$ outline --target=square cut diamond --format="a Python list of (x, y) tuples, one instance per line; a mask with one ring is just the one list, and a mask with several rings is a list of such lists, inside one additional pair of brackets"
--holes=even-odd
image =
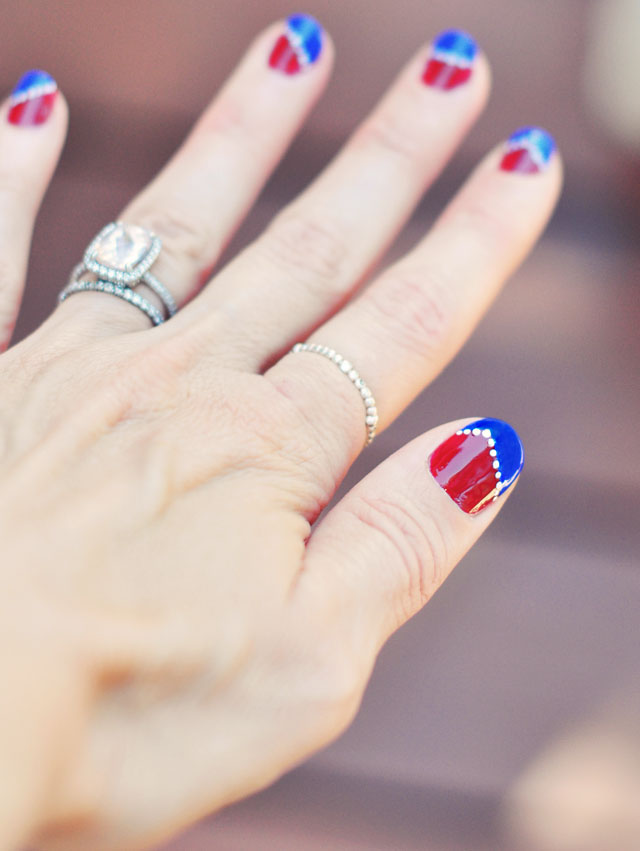
[(128, 272), (132, 271), (145, 257), (152, 248), (153, 240), (151, 234), (143, 228), (135, 225), (127, 225), (118, 222), (108, 233), (101, 237), (95, 249), (93, 259), (104, 266)]

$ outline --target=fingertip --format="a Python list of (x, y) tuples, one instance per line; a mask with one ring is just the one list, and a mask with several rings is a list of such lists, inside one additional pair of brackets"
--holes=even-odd
[(43, 171), (48, 175), (57, 160), (66, 136), (69, 112), (67, 101), (53, 77), (44, 71), (30, 71), (20, 77), (11, 94), (5, 98), (0, 108), (0, 148), (3, 164), (12, 169), (29, 168), (36, 181)]
[(289, 80), (297, 80), (327, 74), (332, 66), (335, 52), (332, 39), (321, 23), (309, 14), (293, 14), (274, 23), (259, 36), (260, 50), (266, 58), (267, 66), (272, 73)]
[(549, 182), (560, 182), (562, 177), (562, 158), (556, 141), (552, 134), (544, 128), (534, 125), (527, 125), (518, 128), (509, 135), (498, 147), (495, 153), (499, 170), (508, 175), (532, 179), (546, 176)]
[(419, 57), (421, 64), (419, 78), (425, 89), (449, 98), (460, 98), (472, 92), (482, 103), (489, 94), (491, 78), (489, 64), (486, 56), (473, 36), (464, 31), (456, 29), (448, 29), (435, 36), (420, 52)]

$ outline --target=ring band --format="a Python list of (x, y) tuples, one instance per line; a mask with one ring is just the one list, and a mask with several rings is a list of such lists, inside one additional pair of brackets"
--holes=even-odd
[[(142, 227), (121, 222), (111, 222), (103, 228), (91, 242), (85, 251), (83, 259), (72, 271), (68, 284), (59, 295), (60, 303), (74, 293), (89, 291), (103, 292), (124, 299), (145, 313), (156, 326), (177, 313), (177, 305), (171, 293), (149, 270), (159, 255), (162, 247), (161, 240), (152, 232)], [(145, 283), (155, 293), (162, 303), (165, 312), (164, 316), (150, 301), (133, 290), (140, 283)]]
[(348, 360), (331, 348), (317, 344), (312, 344), (299, 342), (292, 347), (292, 353), (307, 352), (315, 353), (324, 356), (336, 365), (354, 385), (362, 397), (365, 408), (365, 423), (367, 431), (365, 446), (370, 445), (376, 436), (376, 431), (379, 419), (376, 402), (371, 390), (358, 372)]
[(98, 280), (96, 281), (87, 280), (83, 281), (74, 281), (68, 284), (59, 295), (59, 301), (61, 302), (74, 293), (89, 291), (102, 292), (116, 296), (132, 304), (146, 314), (155, 326), (161, 324), (165, 321), (159, 310), (146, 299), (130, 288), (119, 286), (111, 282)]

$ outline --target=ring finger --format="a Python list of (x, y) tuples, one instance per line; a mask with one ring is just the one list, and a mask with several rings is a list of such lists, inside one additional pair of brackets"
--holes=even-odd
[[(156, 178), (132, 201), (119, 217), (122, 221), (149, 229), (161, 237), (163, 248), (151, 271), (173, 296), (179, 307), (190, 298), (207, 278), (222, 251), (286, 149), (327, 82), (334, 54), (330, 41), (313, 18), (298, 15), (270, 27), (259, 35), (232, 76), (195, 126), (186, 141)], [(93, 292), (82, 292), (62, 302), (53, 321), (67, 321), (71, 316), (84, 327), (88, 324), (91, 337), (101, 332), (106, 336), (123, 331), (150, 328), (148, 316), (116, 298)], [(150, 289), (141, 283), (135, 290), (155, 306), (162, 307)]]

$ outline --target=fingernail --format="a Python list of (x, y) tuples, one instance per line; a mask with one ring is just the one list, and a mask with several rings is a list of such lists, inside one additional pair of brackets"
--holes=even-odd
[(546, 170), (556, 147), (553, 137), (543, 129), (536, 127), (523, 127), (511, 135), (506, 143), (506, 149), (500, 164), (500, 168), (505, 171), (526, 174), (536, 174)]
[(12, 124), (20, 126), (31, 126), (43, 124), (48, 118), (53, 108), (58, 90), (55, 80), (47, 72), (40, 70), (30, 70), (21, 77), (11, 94), (9, 101), (8, 121)]
[(476, 43), (472, 37), (466, 33), (456, 30), (449, 30), (440, 34), (432, 43), (430, 56), (422, 76), (422, 80), (426, 85), (443, 90), (450, 90), (467, 82), (472, 75), (473, 65), (478, 49)]
[(429, 460), (429, 469), (436, 481), (456, 504), (466, 513), (475, 514), (493, 502), (511, 486), (521, 472), (524, 461), (523, 446), (515, 430), (508, 424), (500, 420), (488, 418), (472, 422), (446, 440), (434, 451)]
[(269, 58), (269, 67), (288, 75), (296, 74), (315, 62), (320, 55), (322, 48), (322, 26), (311, 16), (299, 14), (287, 18), (285, 33), (279, 36)]

